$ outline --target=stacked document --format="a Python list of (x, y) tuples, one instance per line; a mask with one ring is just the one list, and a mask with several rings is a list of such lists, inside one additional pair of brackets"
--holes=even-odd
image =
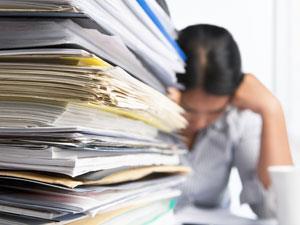
[(1, 11), (7, 12), (11, 11), (15, 12), (17, 11), (24, 12), (22, 11), (31, 12), (78, 12), (78, 10), (70, 5), (67, 0), (12, 0), (1, 0), (0, 5)]
[[(176, 132), (185, 127), (187, 123), (183, 116), (184, 110), (166, 97), (163, 93), (168, 85), (175, 84), (174, 73), (183, 70), (183, 55), (174, 40), (176, 34), (168, 17), (155, 1), (27, 0), (0, 0), (0, 11), (10, 15), (0, 21), (0, 224), (87, 224), (120, 225), (167, 224), (172, 215), (176, 200), (180, 193), (177, 187), (183, 182), (190, 169), (181, 164), (180, 157), (187, 152), (180, 143), (180, 139)], [(54, 18), (55, 13), (72, 15), (80, 14), (89, 16), (85, 20), (92, 21), (105, 30), (105, 35), (98, 29), (84, 27), (71, 18)], [(27, 13), (26, 18), (12, 17), (16, 12)], [(145, 39), (141, 40), (137, 32), (145, 32)], [(40, 13), (39, 17), (29, 18), (33, 13)]]
[[(100, 127), (105, 128), (105, 126), (121, 128), (120, 124), (111, 123), (110, 119), (117, 122), (118, 116), (110, 115), (109, 112), (126, 117), (140, 120), (164, 131), (170, 132), (185, 127), (186, 121), (181, 117), (182, 109), (163, 95), (134, 78), (119, 67), (114, 67), (92, 54), (82, 50), (70, 49), (66, 51), (62, 49), (27, 49), (20, 51), (6, 51), (0, 52), (0, 98), (5, 100), (1, 105), (5, 113), (4, 119), (0, 119), (0, 125), (9, 121), (14, 126), (20, 127), (21, 123), (28, 122), (27, 126), (32, 126), (38, 125), (49, 126), (53, 124), (64, 126), (74, 123), (79, 126), (89, 123), (93, 128)], [(138, 127), (141, 122), (122, 119), (121, 123), (132, 123)], [(16, 113), (19, 106), (15, 101), (22, 101), (21, 112)], [(24, 113), (27, 120), (19, 120), (19, 113)], [(89, 115), (93, 115), (93, 121), (85, 121)], [(108, 118), (104, 120), (99, 118), (100, 114)], [(132, 127), (126, 127), (125, 130), (130, 132)], [(85, 109), (82, 114), (81, 109)], [(58, 115), (63, 116), (58, 119)]]
[[(108, 34), (118, 36), (122, 42), (133, 52), (138, 59), (154, 76), (155, 80), (166, 86), (176, 85), (176, 78), (175, 73), (184, 73), (184, 65), (185, 55), (174, 40), (176, 36), (175, 29), (169, 17), (155, 0), (0, 0), (0, 12), (14, 12), (18, 13), (23, 12), (27, 15), (31, 13), (37, 13), (51, 16), (54, 13), (62, 15), (77, 14), (83, 14), (92, 19), (102, 28), (101, 30)], [(82, 38), (87, 35), (91, 35), (95, 36), (94, 32), (86, 32), (78, 32)], [(29, 29), (36, 29), (28, 25), (27, 32)], [(56, 34), (52, 33), (50, 36)]]
[(122, 68), (138, 79), (150, 86), (161, 92), (164, 92), (165, 87), (155, 76), (150, 73), (130, 50), (126, 46), (119, 36), (112, 36), (101, 33), (97, 30), (82, 27), (76, 23), (69, 19), (50, 20), (46, 19), (37, 19), (15, 18), (11, 19), (1, 18), (0, 23), (0, 49), (38, 48), (46, 46), (49, 47), (55, 47), (60, 46), (81, 49), (86, 49), (114, 64)]

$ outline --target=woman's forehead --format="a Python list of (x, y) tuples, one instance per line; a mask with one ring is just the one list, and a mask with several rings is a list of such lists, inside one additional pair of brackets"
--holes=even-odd
[(212, 111), (217, 111), (221, 109), (226, 107), (230, 101), (230, 96), (222, 96), (212, 95), (207, 93), (200, 89), (194, 89), (196, 90), (191, 90), (187, 91), (182, 94), (182, 104), (184, 107), (197, 110), (197, 109), (201, 110)]

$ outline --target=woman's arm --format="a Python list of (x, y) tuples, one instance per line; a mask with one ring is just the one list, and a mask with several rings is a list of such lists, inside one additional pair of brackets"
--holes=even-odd
[(233, 101), (234, 105), (241, 109), (249, 109), (261, 115), (262, 119), (262, 127), (261, 140), (260, 155), (257, 169), (258, 175), (261, 181), (267, 189), (270, 185), (270, 178), (268, 172), (268, 167), (275, 165), (289, 165), (293, 164), (289, 146), (286, 126), (283, 111), (279, 102), (266, 87), (253, 76), (254, 75), (247, 74), (235, 94)]

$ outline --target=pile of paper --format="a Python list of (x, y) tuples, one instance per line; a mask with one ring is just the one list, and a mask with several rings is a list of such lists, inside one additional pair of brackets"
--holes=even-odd
[[(49, 116), (37, 111), (40, 107), (29, 106), (27, 110), (28, 114), (38, 113), (30, 120), (37, 120), (36, 123), (41, 123), (45, 126), (55, 123), (65, 126), (69, 123), (86, 124), (86, 120), (87, 114), (101, 114), (102, 110), (141, 120), (162, 130), (170, 132), (184, 127), (186, 122), (179, 113), (183, 112), (181, 108), (161, 94), (139, 81), (133, 78), (120, 68), (114, 67), (97, 57), (83, 50), (69, 49), (66, 51), (62, 49), (27, 49), (22, 51), (8, 51), (0, 52), (0, 76), (1, 80), (0, 89), (0, 98), (9, 99), (3, 108), (10, 118), (18, 117), (18, 114), (14, 115), (16, 105), (12, 102), (22, 98), (28, 99), (37, 104), (44, 103), (45, 107), (48, 106), (53, 108), (54, 112)], [(103, 126), (102, 119), (97, 120), (98, 116), (93, 116), (97, 119), (91, 122), (91, 126), (97, 127)], [(85, 107), (84, 114), (76, 114), (76, 110), (79, 110)], [(61, 114), (63, 110), (64, 118), (57, 120), (57, 113)], [(111, 124), (111, 121), (104, 121), (110, 126), (116, 126), (121, 124)], [(106, 114), (107, 120), (114, 120), (116, 116), (109, 118), (110, 114)], [(130, 121), (129, 122), (135, 124), (140, 122)], [(64, 104), (56, 104), (55, 101), (60, 102)], [(19, 126), (17, 119), (16, 126)], [(29, 113), (28, 110), (35, 111)], [(26, 118), (28, 122), (31, 118)], [(35, 121), (32, 121), (32, 127)]]
[(57, 47), (66, 46), (70, 48), (87, 49), (90, 51), (112, 63), (121, 67), (138, 79), (149, 85), (159, 91), (164, 92), (165, 88), (163, 84), (145, 68), (137, 58), (126, 46), (118, 36), (111, 36), (101, 33), (94, 29), (83, 28), (76, 23), (69, 19), (57, 19), (54, 21), (46, 19), (26, 18), (12, 18), (14, 19), (1, 18), (0, 23), (0, 49), (38, 48), (46, 46), (51, 47)]
[[(60, 37), (60, 42), (66, 42), (66, 38), (61, 38), (64, 32), (68, 33), (69, 39), (76, 40), (81, 39), (77, 43), (85, 48), (96, 51), (100, 48), (104, 48), (107, 52), (99, 55), (119, 66), (131, 67), (128, 71), (139, 76), (145, 75), (150, 80), (149, 72), (154, 76), (149, 84), (161, 91), (163, 87), (176, 85), (176, 78), (175, 73), (184, 73), (184, 65), (185, 55), (174, 40), (176, 36), (175, 29), (169, 17), (155, 0), (49, 0), (0, 0), (0, 11), (19, 12), (24, 12), (28, 15), (37, 12), (39, 17), (43, 13), (50, 16), (54, 13), (58, 13), (60, 17), (69, 16), (71, 12), (75, 14), (84, 14), (92, 19), (101, 28), (102, 32), (111, 35), (116, 35), (119, 39), (104, 37), (93, 30), (83, 31), (71, 24), (64, 25), (60, 24), (60, 26), (65, 26), (67, 30), (54, 31), (58, 25), (56, 24), (42, 24), (39, 26), (33, 26), (29, 23), (23, 24), (22, 27), (26, 26), (25, 32), (36, 37), (36, 31), (39, 37), (43, 36), (43, 38), (32, 44), (37, 45), (45, 44), (46, 39), (48, 38), (48, 44), (55, 44), (55, 40), (49, 37)], [(19, 47), (26, 47), (26, 43), (18, 41), (21, 37), (10, 32), (16, 31), (15, 27), (18, 24), (7, 24), (5, 38), (1, 37), (1, 41), (7, 37), (14, 39), (9, 39), (9, 45), (4, 48)], [(110, 51), (115, 51), (120, 45), (120, 43), (124, 43), (135, 54), (123, 51), (123, 54), (118, 57), (114, 57), (108, 56)], [(114, 61), (118, 58), (126, 59), (125, 55), (128, 55), (136, 61), (134, 66), (130, 66), (126, 63), (120, 64)], [(89, 46), (87, 47), (83, 39), (89, 39)], [(99, 41), (105, 41), (106, 38), (106, 42), (102, 47)], [(118, 46), (110, 45), (113, 42), (117, 42)], [(146, 72), (142, 71), (141, 67), (146, 67)], [(106, 46), (109, 45), (113, 50)], [(5, 41), (2, 45), (6, 45)]]
[[(181, 165), (180, 156), (186, 152), (179, 144), (176, 132), (186, 126), (186, 121), (182, 116), (183, 110), (159, 91), (165, 85), (151, 73), (127, 47), (119, 37), (102, 34), (97, 30), (83, 27), (71, 19), (11, 18), (0, 20), (0, 80), (0, 224), (119, 224), (138, 225), (155, 223), (165, 225), (172, 213), (176, 197), (181, 193), (175, 187), (183, 181), (190, 168)], [(0, 1), (0, 9), (5, 12), (49, 12), (53, 11), (78, 13), (83, 12), (89, 13), (89, 8), (84, 4), (103, 4), (97, 1), (57, 1), (49, 0), (29, 1)], [(174, 47), (169, 53), (169, 59), (179, 60), (177, 51)], [(121, 5), (140, 6), (126, 1), (119, 1)], [(154, 67), (158, 66), (156, 62), (143, 58)], [(117, 1), (107, 1), (107, 5), (118, 5)], [(155, 11), (162, 12), (153, 2)], [(170, 27), (166, 26), (166, 30), (171, 36)], [(127, 10), (119, 8), (126, 15)], [(148, 32), (152, 29), (144, 27)]]
[(0, 5), (0, 10), (4, 12), (11, 12), (9, 11), (16, 12), (67, 12), (78, 12), (78, 10), (70, 5), (67, 0), (12, 0), (1, 0)]

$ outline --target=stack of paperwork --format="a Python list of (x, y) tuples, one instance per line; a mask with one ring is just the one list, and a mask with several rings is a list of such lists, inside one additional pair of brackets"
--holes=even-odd
[(123, 224), (138, 225), (155, 223), (162, 224), (171, 216), (175, 203), (174, 199), (180, 195), (180, 191), (176, 188), (182, 181), (190, 169), (180, 164), (180, 156), (187, 151), (180, 145), (180, 141), (176, 132), (186, 126), (182, 108), (163, 95), (167, 86), (176, 85), (175, 72), (182, 72), (184, 65), (184, 56), (174, 40), (175, 31), (169, 18), (155, 1), (71, 0), (0, 0), (0, 198), (0, 224), (101, 224), (106, 225)]

